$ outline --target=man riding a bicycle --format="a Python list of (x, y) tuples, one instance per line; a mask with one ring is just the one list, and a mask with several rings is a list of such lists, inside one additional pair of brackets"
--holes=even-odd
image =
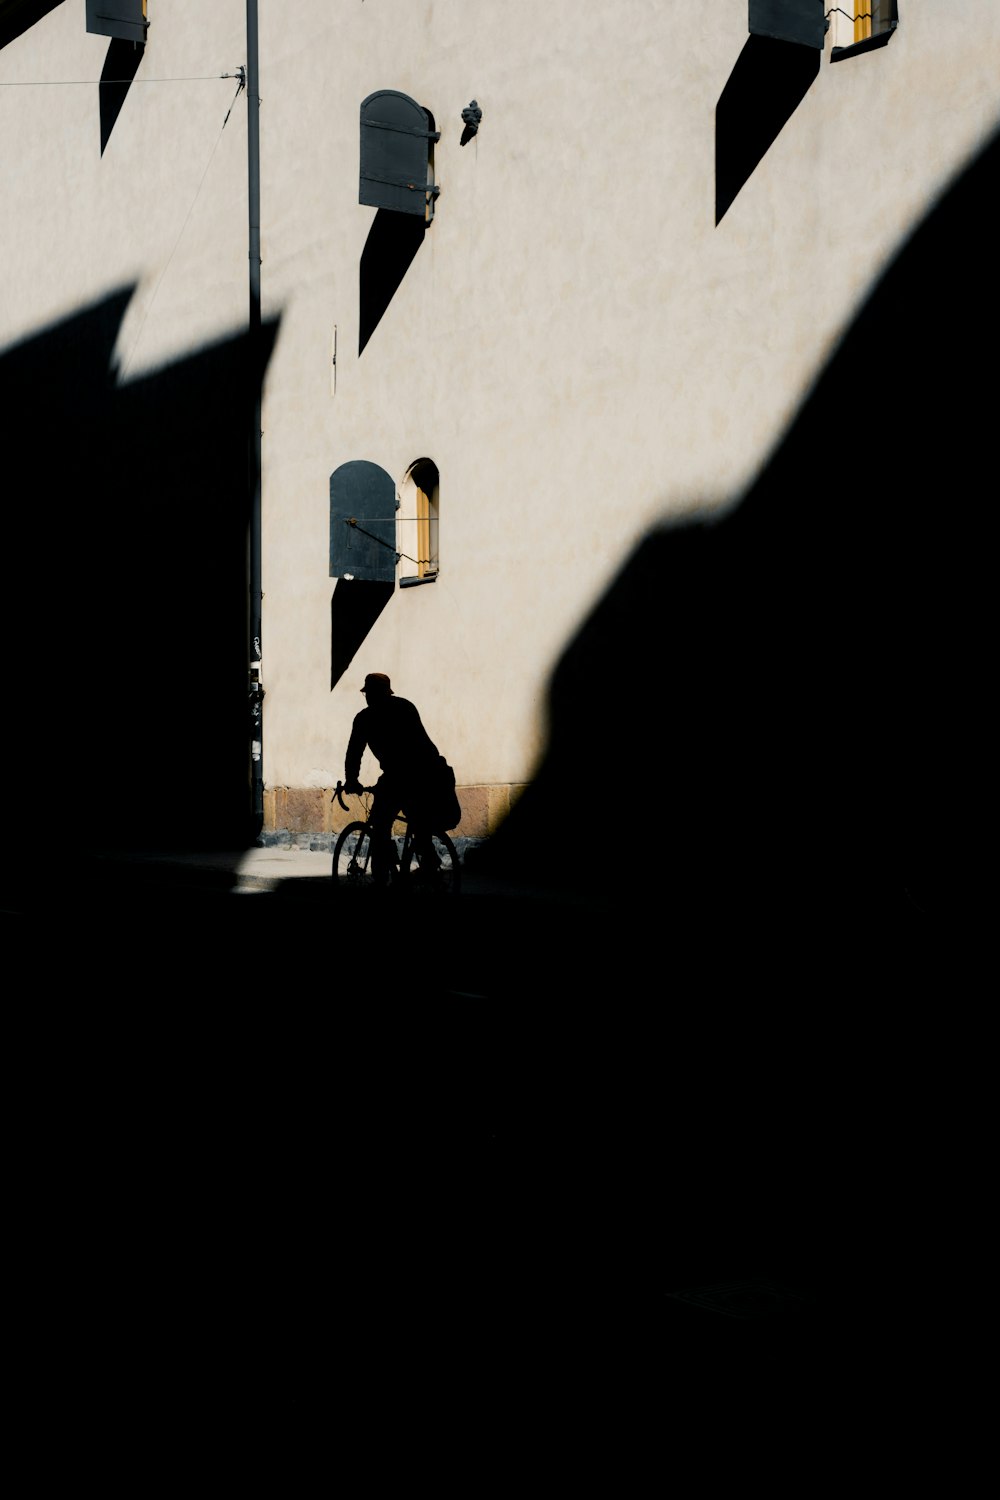
[(447, 828), (457, 825), (461, 814), (454, 789), (454, 774), (426, 731), (414, 703), (394, 695), (388, 675), (381, 673), (369, 673), (361, 690), (368, 705), (355, 716), (345, 758), (345, 792), (358, 794), (363, 790), (360, 780), (361, 760), (367, 747), (379, 762), (381, 774), (375, 788), (371, 816), (373, 863), (377, 877), (388, 879), (388, 864), (385, 858), (394, 823), (402, 810), (410, 823)]

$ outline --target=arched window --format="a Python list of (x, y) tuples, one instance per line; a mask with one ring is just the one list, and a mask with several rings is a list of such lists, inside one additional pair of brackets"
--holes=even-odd
[(835, 7), (830, 11), (832, 34), (831, 62), (886, 45), (898, 26), (898, 8), (896, 0), (855, 0)]
[(399, 579), (401, 587), (434, 581), (438, 574), (440, 562), (439, 551), (439, 470), (429, 458), (421, 458), (411, 465), (400, 488), (398, 517)]

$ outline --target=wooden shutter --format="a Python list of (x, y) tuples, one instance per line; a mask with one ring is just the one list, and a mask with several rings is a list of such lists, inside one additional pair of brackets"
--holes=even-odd
[(823, 0), (749, 0), (748, 30), (751, 34), (805, 45), (823, 50), (826, 26)]
[(330, 477), (330, 576), (367, 581), (395, 581), (396, 557), (396, 493), (393, 478), (377, 465), (368, 461), (358, 460), (341, 465)]
[(876, 37), (896, 29), (898, 22), (898, 13), (897, 0), (869, 0), (868, 8), (871, 13), (871, 36)]
[(146, 0), (86, 0), (86, 28), (88, 32), (143, 44), (146, 38), (148, 23), (146, 19)]
[(360, 172), (359, 203), (427, 218), (428, 203), (432, 206), (435, 193), (429, 169), (430, 143), (439, 139), (439, 133), (430, 128), (427, 112), (411, 98), (397, 91), (383, 90), (366, 97), (361, 106)]

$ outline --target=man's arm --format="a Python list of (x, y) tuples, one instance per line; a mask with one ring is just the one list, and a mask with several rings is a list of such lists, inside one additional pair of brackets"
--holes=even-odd
[(367, 744), (364, 722), (364, 710), (355, 717), (345, 757), (345, 790), (351, 793), (361, 790), (360, 778), (360, 769), (362, 756)]

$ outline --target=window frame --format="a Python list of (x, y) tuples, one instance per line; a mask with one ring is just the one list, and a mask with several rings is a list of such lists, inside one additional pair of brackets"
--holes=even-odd
[[(852, 8), (833, 6), (827, 13), (831, 35), (831, 63), (859, 55), (886, 46), (899, 27), (898, 0), (853, 0)], [(886, 12), (878, 18), (879, 31), (862, 34), (863, 22), (875, 22), (874, 10)]]
[[(440, 573), (440, 470), (431, 458), (424, 456), (410, 464), (399, 488), (397, 552), (399, 559), (399, 587), (406, 588), (435, 582)], [(411, 534), (413, 538), (412, 551), (408, 544)]]

